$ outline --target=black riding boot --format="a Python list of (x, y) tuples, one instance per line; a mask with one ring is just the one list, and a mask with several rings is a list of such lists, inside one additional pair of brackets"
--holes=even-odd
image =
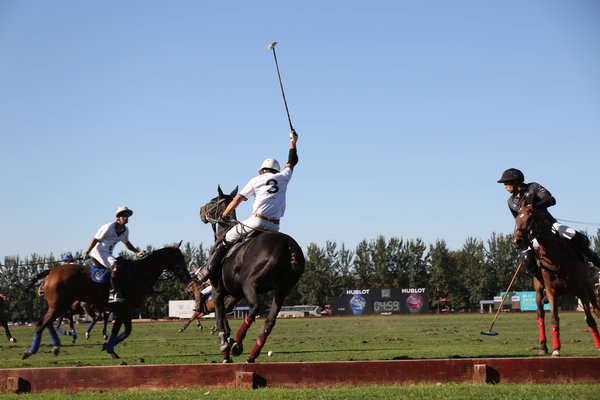
[(590, 262), (597, 267), (600, 268), (600, 258), (590, 247), (590, 243), (588, 237), (577, 231), (571, 240), (571, 242), (581, 253), (587, 257)]
[(122, 271), (119, 270), (123, 268), (120, 260), (116, 259), (118, 260), (113, 264), (113, 266), (111, 273), (110, 282), (110, 292), (108, 300), (108, 303), (117, 303), (124, 302), (125, 300), (120, 291), (121, 287), (121, 280)]
[[(523, 259), (523, 263), (524, 263), (528, 273), (541, 282), (543, 282), (543, 278), (540, 271), (535, 254), (535, 251), (530, 248), (522, 253)], [(549, 300), (547, 299), (545, 290), (544, 289), (543, 294), (542, 303), (547, 304)]]
[(212, 251), (206, 264), (201, 268), (197, 271), (196, 276), (200, 283), (204, 282), (208, 279), (210, 274), (216, 265), (220, 264), (229, 247), (229, 245), (224, 241), (216, 244)]
[(539, 267), (537, 263), (537, 261), (534, 250), (530, 248), (528, 249), (522, 253), (523, 261), (527, 270), (531, 275), (535, 277), (539, 275)]

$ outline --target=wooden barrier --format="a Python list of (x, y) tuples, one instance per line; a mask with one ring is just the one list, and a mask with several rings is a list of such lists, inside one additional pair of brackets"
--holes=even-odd
[(311, 387), (379, 384), (438, 383), (533, 383), (537, 384), (552, 383), (600, 383), (600, 358), (590, 357), (568, 357), (564, 358), (504, 358), (371, 361), (283, 363), (158, 365), (95, 367), (0, 369), (0, 392), (20, 393), (53, 390), (70, 391), (149, 389), (203, 387), (259, 388), (264, 387)]

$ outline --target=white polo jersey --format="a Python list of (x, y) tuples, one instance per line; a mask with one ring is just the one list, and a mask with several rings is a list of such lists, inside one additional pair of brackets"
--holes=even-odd
[(288, 184), (292, 177), (293, 172), (292, 168), (286, 167), (283, 171), (276, 173), (267, 172), (252, 178), (240, 192), (239, 194), (248, 199), (253, 196), (255, 197), (252, 214), (257, 213), (267, 218), (280, 219), (284, 215), (286, 204), (286, 192)]
[(100, 262), (102, 262), (105, 267), (111, 268), (114, 263), (115, 259), (113, 256), (113, 251), (116, 244), (120, 242), (125, 243), (129, 241), (128, 237), (129, 233), (128, 227), (127, 229), (126, 225), (124, 231), (119, 234), (117, 233), (116, 229), (117, 221), (102, 225), (94, 237), (98, 242), (89, 254)]

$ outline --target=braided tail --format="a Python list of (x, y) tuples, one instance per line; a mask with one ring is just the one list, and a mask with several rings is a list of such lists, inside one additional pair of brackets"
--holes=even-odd
[(300, 247), (295, 240), (291, 238), (288, 242), (288, 247), (290, 251), (290, 264), (293, 271), (300, 272), (304, 272), (305, 262), (304, 255)]

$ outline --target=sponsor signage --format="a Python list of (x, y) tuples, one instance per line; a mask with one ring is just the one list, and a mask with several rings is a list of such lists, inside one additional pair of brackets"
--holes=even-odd
[(342, 296), (330, 298), (329, 300), (334, 315), (355, 315), (378, 314), (404, 314), (429, 313), (427, 288), (394, 288), (376, 289), (370, 288), (368, 289), (347, 289)]

